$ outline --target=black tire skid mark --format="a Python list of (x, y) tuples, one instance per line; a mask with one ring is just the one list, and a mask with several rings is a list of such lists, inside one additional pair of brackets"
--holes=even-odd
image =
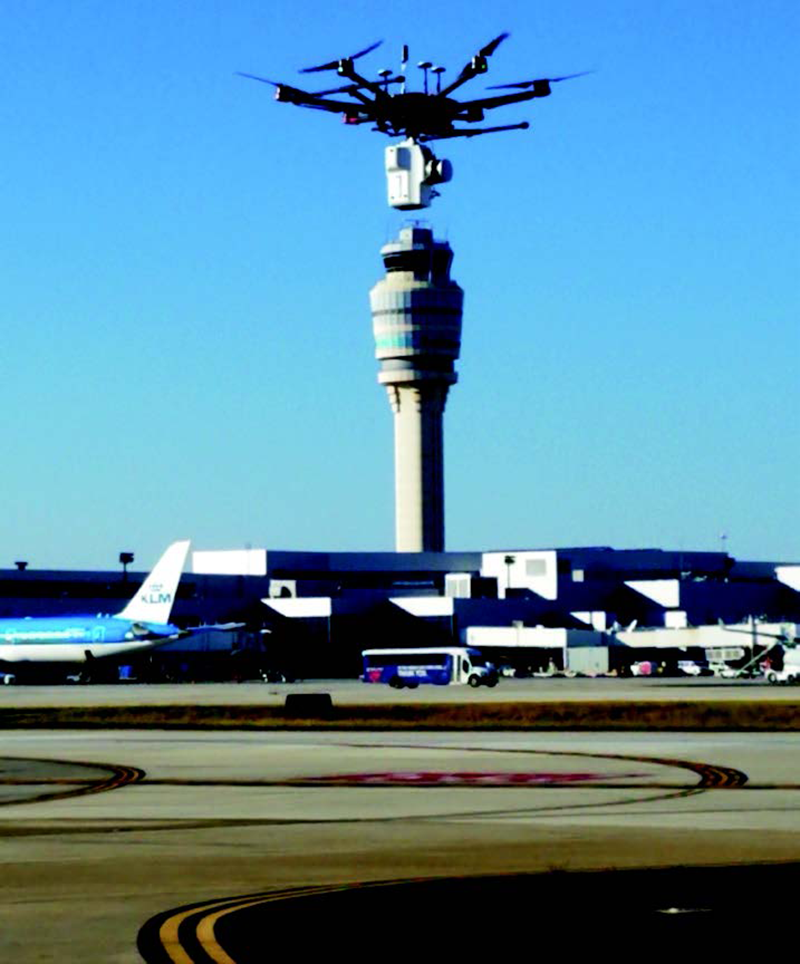
[(23, 799), (0, 801), (0, 806), (13, 806), (36, 803), (94, 794), (114, 790), (130, 784), (142, 782), (146, 776), (145, 771), (139, 768), (121, 764), (103, 763), (85, 761), (16, 757), (3, 757), (6, 759), (21, 762), (59, 766), (65, 765), (110, 771), (107, 777), (38, 778), (29, 780), (22, 778), (12, 778), (7, 780), (0, 776), (0, 784), (19, 786), (64, 786), (68, 788), (61, 791), (42, 793)]
[[(748, 776), (742, 771), (732, 768), (676, 758), (667, 758), (638, 755), (603, 753), (583, 751), (531, 749), (522, 747), (503, 748), (485, 747), (445, 747), (440, 745), (420, 746), (397, 744), (369, 744), (370, 749), (390, 748), (450, 752), (492, 752), (500, 754), (516, 754), (546, 756), (561, 756), (640, 763), (690, 770), (700, 777), (699, 789), (739, 789), (748, 782)], [(360, 744), (347, 743), (343, 745), (355, 748), (365, 746)]]

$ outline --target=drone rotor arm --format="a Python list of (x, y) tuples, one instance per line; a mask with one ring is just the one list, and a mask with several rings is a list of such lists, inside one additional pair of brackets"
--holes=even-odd
[[(348, 77), (359, 88), (367, 89), (376, 99), (385, 96), (386, 92), (380, 83), (375, 82), (368, 79), (359, 74), (351, 67), (344, 75)], [(354, 90), (354, 96), (360, 96)]]
[[(304, 107), (318, 109), (336, 113), (352, 110), (353, 106), (359, 106), (352, 102), (340, 101), (332, 101), (325, 99), (328, 94), (347, 92), (355, 95), (354, 85), (316, 93), (303, 91), (297, 88), (262, 77), (242, 72), (236, 72), (237, 75), (264, 83), (276, 88), (276, 99)], [(366, 103), (373, 103), (367, 98), (361, 98)]]
[(474, 69), (471, 63), (466, 65), (452, 83), (443, 88), (437, 96), (447, 96), (459, 87), (476, 76), (478, 72)]
[(460, 106), (462, 111), (474, 108), (489, 110), (509, 104), (525, 102), (538, 96), (534, 91), (529, 90), (525, 90), (514, 93), (485, 97), (463, 102)]
[[(298, 106), (322, 110), (334, 113), (350, 113), (363, 110), (362, 104), (352, 101), (345, 101), (325, 98), (292, 88), (291, 103)], [(366, 104), (373, 103), (367, 99)]]
[(444, 133), (436, 135), (423, 135), (419, 137), (419, 141), (426, 142), (433, 140), (450, 139), (457, 137), (465, 137), (469, 138), (494, 133), (508, 131), (529, 129), (529, 122), (521, 122), (516, 124), (497, 126), (488, 128), (468, 129), (457, 129)]

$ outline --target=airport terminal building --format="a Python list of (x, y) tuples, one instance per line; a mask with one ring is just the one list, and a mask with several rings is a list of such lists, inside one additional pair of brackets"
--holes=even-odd
[[(230, 621), (242, 625), (235, 632), (209, 632), (167, 644), (136, 658), (123, 672), (134, 679), (245, 679), (272, 674), (274, 678), (357, 677), (363, 648), (471, 644), (519, 672), (539, 670), (548, 665), (588, 672), (619, 670), (654, 651), (690, 654), (700, 646), (726, 650), (732, 660), (762, 641), (756, 629), (749, 640), (718, 625), (767, 625), (791, 638), (800, 619), (800, 564), (738, 561), (726, 553), (590, 547), (537, 550), (402, 553), (304, 552), (258, 549), (193, 552), (180, 584), (171, 619), (183, 628)], [(120, 612), (145, 575), (131, 572), (43, 571), (21, 568), (0, 571), (0, 617)]]

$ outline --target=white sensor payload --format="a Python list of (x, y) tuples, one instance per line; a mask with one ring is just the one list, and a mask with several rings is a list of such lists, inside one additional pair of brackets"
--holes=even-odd
[(453, 171), (451, 161), (444, 159), (437, 159), (430, 148), (419, 144), (411, 137), (397, 144), (387, 147), (385, 151), (385, 164), (389, 205), (400, 210), (413, 210), (429, 207), (433, 200), (439, 193), (434, 186), (451, 181)]

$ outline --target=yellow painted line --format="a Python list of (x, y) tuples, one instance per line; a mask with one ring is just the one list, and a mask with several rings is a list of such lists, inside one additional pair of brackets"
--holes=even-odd
[[(384, 882), (352, 883), (324, 885), (314, 885), (262, 894), (228, 906), (224, 906), (205, 915), (197, 925), (196, 936), (203, 950), (215, 964), (239, 964), (224, 949), (216, 939), (215, 928), (218, 921), (227, 915), (263, 904), (326, 893), (341, 892), (359, 887), (386, 886), (396, 883), (395, 881)], [(176, 964), (194, 964), (187, 957), (176, 962)]]
[(204, 917), (199, 923), (196, 930), (196, 935), (203, 950), (216, 964), (239, 964), (231, 958), (218, 942), (215, 935), (215, 924), (222, 918), (228, 915), (251, 907), (293, 898), (346, 890), (352, 885), (317, 885), (285, 891), (281, 891), (259, 896), (230, 906), (224, 907)]
[[(198, 912), (199, 908), (195, 907), (169, 917), (159, 928), (159, 939), (163, 948), (174, 964), (196, 964), (186, 952), (179, 941), (178, 931), (181, 924), (192, 915)], [(211, 908), (225, 901), (219, 900), (207, 905)]]
[(225, 908), (205, 916), (200, 922), (196, 931), (196, 935), (205, 953), (217, 964), (238, 964), (235, 960), (230, 957), (217, 941), (214, 930), (217, 921), (223, 917), (246, 908), (267, 902), (269, 898), (264, 897)]
[[(179, 936), (179, 928), (187, 919), (198, 914), (211, 911), (215, 908), (222, 906), (224, 912), (229, 912), (240, 907), (296, 895), (300, 896), (326, 890), (325, 886), (302, 888), (297, 891), (276, 892), (272, 894), (262, 895), (251, 899), (243, 904), (237, 904), (230, 908), (231, 897), (218, 899), (210, 902), (204, 907), (202, 905), (193, 907), (173, 915), (163, 922), (159, 930), (159, 940), (164, 950), (175, 964), (195, 964), (194, 960), (190, 957), (181, 944)], [(202, 920), (198, 928), (198, 933), (202, 925)], [(212, 936), (213, 945), (217, 946)], [(209, 953), (204, 945), (204, 950)], [(224, 953), (220, 947), (220, 952)]]
[(188, 912), (184, 915), (177, 915), (168, 919), (159, 930), (159, 940), (164, 950), (171, 960), (177, 964), (193, 964), (192, 959), (187, 955), (179, 941), (177, 934), (177, 929), (179, 925), (185, 917), (190, 916)]

